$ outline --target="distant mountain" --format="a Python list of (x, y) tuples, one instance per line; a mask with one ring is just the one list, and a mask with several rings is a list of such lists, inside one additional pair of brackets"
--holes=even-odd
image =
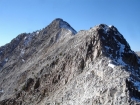
[(84, 30), (77, 32), (66, 22), (59, 18), (53, 21), (46, 27), (41, 30), (30, 33), (23, 33), (19, 35), (9, 43), (4, 46), (0, 47), (0, 105), (136, 105), (140, 104), (140, 59), (133, 50), (132, 51), (128, 43), (120, 32), (113, 26), (109, 26), (105, 24), (100, 24), (88, 30)]
[(140, 55), (140, 51), (137, 51), (136, 53), (139, 57)]

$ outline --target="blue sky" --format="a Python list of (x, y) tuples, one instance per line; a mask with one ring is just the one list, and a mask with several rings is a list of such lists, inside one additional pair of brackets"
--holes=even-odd
[(102, 23), (109, 25), (113, 25), (118, 28), (118, 29), (124, 36), (130, 45), (132, 50), (136, 51), (140, 51), (140, 0), (0, 0), (0, 46), (1, 46), (9, 42), (19, 34), (25, 32), (32, 32), (41, 29), (45, 27), (49, 24), (56, 18), (61, 18), (69, 23), (74, 29), (78, 31), (83, 29), (88, 30), (89, 28), (99, 24)]

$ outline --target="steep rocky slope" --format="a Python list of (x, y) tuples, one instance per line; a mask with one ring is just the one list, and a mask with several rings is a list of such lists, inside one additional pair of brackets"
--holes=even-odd
[(0, 48), (0, 105), (130, 105), (128, 104), (134, 105), (140, 102), (140, 60), (138, 56), (131, 50), (129, 45), (124, 38), (114, 26), (109, 26), (102, 24), (96, 26), (88, 30), (79, 31), (78, 33), (66, 22), (61, 19), (55, 19), (52, 23), (42, 30), (27, 34), (28, 33), (23, 33), (13, 40), (8, 44)]

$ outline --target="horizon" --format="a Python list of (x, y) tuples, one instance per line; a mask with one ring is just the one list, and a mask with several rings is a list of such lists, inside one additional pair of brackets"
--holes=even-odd
[(1, 24), (0, 29), (1, 29), (0, 34), (1, 39), (0, 43), (0, 47), (8, 43), (14, 38), (20, 34), (23, 33), (31, 33), (37, 30), (38, 30), (42, 29), (50, 24), (53, 20), (57, 18), (61, 18), (72, 26), (77, 32), (81, 30), (87, 30), (96, 25), (101, 24), (114, 25), (127, 41), (129, 44), (132, 50), (136, 51), (140, 51), (139, 43), (140, 37), (139, 32), (140, 28), (139, 24), (140, 20), (140, 14), (138, 13), (140, 9), (139, 5), (140, 1), (136, 0), (135, 2), (133, 1), (126, 1), (128, 0), (120, 1), (122, 0), (115, 1), (105, 0), (107, 1), (99, 0), (89, 0), (88, 2), (84, 0), (81, 0), (80, 3), (76, 0), (77, 1), (63, 0), (58, 1), (52, 0), (34, 0), (33, 2), (30, 0), (19, 1), (17, 0), (10, 1), (6, 0), (1, 0), (0, 3), (0, 10), (1, 14), (0, 21)]

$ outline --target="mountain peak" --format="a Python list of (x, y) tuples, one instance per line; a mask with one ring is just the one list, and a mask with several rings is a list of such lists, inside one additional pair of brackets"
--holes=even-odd
[(129, 45), (121, 33), (113, 26), (109, 26), (105, 24), (100, 24), (94, 27), (89, 30), (76, 32), (69, 24), (62, 19), (57, 18), (46, 27), (39, 31), (27, 34), (21, 34), (7, 45), (0, 48), (0, 105), (40, 105), (44, 104), (49, 105), (62, 105), (60, 104), (67, 105), (99, 105), (97, 104), (106, 105), (112, 105), (136, 104), (140, 102), (140, 58), (131, 49)]
[(62, 21), (64, 20), (60, 18), (56, 18), (56, 19), (53, 20), (55, 21)]
[(75, 35), (77, 33), (75, 29), (71, 27), (71, 25), (67, 23), (67, 22), (60, 18), (56, 18), (52, 23), (53, 24), (55, 24), (59, 26), (59, 28), (63, 28), (69, 30), (70, 31)]
[[(100, 24), (96, 26), (95, 27), (90, 29), (89, 31), (93, 33), (97, 32), (98, 33), (94, 36), (100, 40), (100, 47), (102, 47), (98, 49), (102, 49), (103, 53), (101, 53), (111, 58), (112, 59), (113, 59), (119, 64), (125, 66), (123, 65), (127, 65), (127, 64), (137, 68), (138, 70), (138, 65), (139, 65), (137, 61), (138, 61), (138, 59), (135, 54), (134, 53), (134, 51), (132, 51), (128, 43), (121, 33), (119, 32), (117, 28), (113, 26), (109, 26), (105, 24)], [(128, 57), (134, 55), (136, 56), (133, 56), (131, 59)], [(135, 64), (134, 62), (135, 60)]]

